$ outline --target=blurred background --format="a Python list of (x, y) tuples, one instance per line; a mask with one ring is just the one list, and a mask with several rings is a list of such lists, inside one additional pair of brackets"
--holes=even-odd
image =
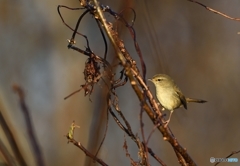
[[(47, 166), (56, 165), (60, 166), (71, 165), (98, 165), (87, 158), (81, 150), (71, 144), (67, 144), (67, 140), (64, 136), (68, 131), (73, 120), (82, 128), (75, 130), (75, 138), (91, 151), (96, 152), (106, 124), (106, 113), (105, 98), (103, 98), (103, 83), (95, 87), (91, 98), (92, 102), (81, 92), (64, 101), (67, 95), (76, 90), (84, 83), (83, 70), (87, 57), (75, 51), (67, 49), (67, 39), (71, 39), (72, 31), (64, 26), (57, 12), (57, 5), (65, 5), (71, 7), (80, 7), (79, 1), (59, 0), (46, 1), (26, 0), (12, 1), (0, 0), (0, 109), (12, 130), (23, 155), (30, 166), (35, 165), (32, 150), (30, 146), (25, 123), (21, 110), (18, 104), (18, 98), (11, 88), (12, 84), (18, 84), (23, 88), (26, 94), (26, 102), (29, 108), (36, 135), (44, 157), (44, 161)], [(239, 72), (240, 56), (240, 22), (230, 20), (206, 10), (202, 7), (186, 0), (122, 1), (111, 1), (105, 0), (100, 2), (111, 7), (116, 12), (130, 6), (136, 11), (137, 18), (135, 25), (137, 37), (147, 68), (147, 77), (149, 78), (158, 73), (166, 73), (172, 77), (186, 96), (208, 100), (207, 104), (190, 104), (187, 111), (181, 108), (175, 111), (171, 120), (170, 126), (174, 134), (182, 146), (186, 148), (190, 155), (198, 165), (210, 165), (210, 157), (220, 158), (225, 157), (233, 151), (240, 150), (240, 134), (239, 130), (240, 120), (240, 112), (238, 106), (240, 99), (240, 76)], [(124, 135), (110, 115), (108, 133), (99, 154), (100, 158), (110, 165), (130, 165), (123, 148)], [(140, 124), (139, 120), (140, 104), (129, 84), (117, 89), (121, 109), (131, 124), (133, 132), (140, 135)], [(104, 49), (104, 44), (96, 24), (91, 15), (86, 15), (78, 30), (89, 37), (90, 45), (94, 52), (99, 55), (103, 55)], [(161, 134), (157, 131), (150, 138), (149, 147), (168, 165), (177, 165), (177, 159), (174, 152), (168, 142), (163, 141)], [(201, 0), (200, 2), (215, 9), (234, 17), (240, 17), (240, 1), (236, 0), (227, 1), (223, 0), (213, 1)], [(74, 27), (78, 18), (82, 11), (73, 11), (62, 9), (62, 14), (68, 24)], [(127, 31), (122, 29), (121, 37), (129, 51), (139, 64), (138, 58), (134, 50), (133, 43)], [(134, 160), (138, 160), (137, 146), (127, 138), (129, 152)], [(148, 136), (153, 127), (152, 123), (144, 113), (145, 135)], [(76, 46), (84, 49), (87, 43), (78, 36)], [(0, 129), (0, 138), (8, 148), (11, 151), (2, 129)], [(0, 165), (4, 165), (5, 159), (0, 153)], [(149, 157), (151, 165), (158, 165), (156, 161)], [(155, 92), (154, 86), (149, 82), (150, 89)], [(107, 13), (107, 19), (114, 20)], [(240, 154), (232, 156), (240, 159)], [(240, 161), (231, 165), (239, 165)], [(115, 54), (108, 54), (109, 58)]]

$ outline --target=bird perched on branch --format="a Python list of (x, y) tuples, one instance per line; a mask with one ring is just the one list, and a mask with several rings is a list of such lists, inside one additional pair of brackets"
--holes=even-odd
[(147, 79), (150, 81), (155, 85), (156, 91), (156, 96), (163, 108), (163, 110), (166, 109), (170, 111), (169, 119), (167, 120), (165, 126), (164, 124), (165, 129), (170, 121), (171, 117), (171, 116), (174, 110), (182, 106), (186, 109), (187, 109), (187, 103), (191, 102), (200, 103), (204, 103), (207, 101), (199, 99), (186, 98), (180, 90), (175, 83), (173, 79), (167, 75), (163, 74), (156, 74), (158, 75), (154, 75), (152, 79)]

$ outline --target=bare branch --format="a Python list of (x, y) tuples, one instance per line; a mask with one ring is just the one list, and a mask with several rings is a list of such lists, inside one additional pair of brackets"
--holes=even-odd
[[(142, 107), (147, 113), (154, 124), (159, 123), (159, 119), (155, 116), (151, 109), (148, 105), (145, 99), (143, 92), (142, 92), (137, 84), (137, 81), (133, 78), (135, 77), (140, 85), (145, 87), (145, 91), (146, 89), (148, 94), (150, 92), (147, 87), (139, 73), (135, 62), (130, 56), (125, 47), (123, 42), (119, 39), (118, 34), (113, 28), (111, 24), (107, 22), (99, 5), (97, 1), (98, 0), (94, 0), (94, 3), (96, 7), (97, 18), (99, 18), (104, 27), (105, 30), (110, 40), (114, 47), (118, 57), (124, 67), (126, 71), (126, 74), (130, 80), (130, 82), (142, 105)], [(162, 133), (164, 140), (166, 140), (171, 144), (174, 149), (178, 151), (188, 164), (192, 166), (196, 165), (192, 158), (190, 156), (184, 148), (178, 143), (176, 139), (171, 132), (169, 128), (164, 128), (162, 125), (158, 127), (159, 131)], [(162, 119), (161, 115), (160, 118)], [(180, 158), (179, 161), (181, 161)], [(156, 110), (158, 109), (157, 107)]]
[(88, 151), (81, 143), (76, 141), (77, 140), (71, 139), (67, 136), (67, 138), (70, 140), (68, 141), (74, 144), (74, 145), (81, 149), (84, 153), (95, 161), (102, 165), (103, 166), (108, 166), (105, 162), (97, 157), (93, 154)]
[(240, 149), (239, 151), (234, 151), (229, 155), (225, 158), (228, 158), (235, 154), (240, 153)]
[(189, 1), (197, 4), (214, 13), (222, 16), (232, 20), (239, 21), (240, 21), (240, 18), (235, 18), (228, 15), (224, 13), (220, 12), (205, 5), (197, 1), (193, 0), (187, 0)]
[(37, 166), (45, 166), (42, 154), (34, 132), (33, 125), (31, 121), (31, 119), (28, 108), (25, 102), (25, 98), (23, 89), (19, 86), (17, 85), (13, 85), (13, 90), (18, 94), (19, 98), (19, 103), (25, 119), (27, 129), (29, 138), (30, 140), (31, 145), (33, 149), (34, 154)]
[(74, 132), (75, 128), (79, 128), (79, 126), (75, 125), (75, 124), (74, 120), (70, 127), (70, 129), (67, 135), (66, 136), (68, 140), (68, 144), (70, 142), (72, 143), (83, 151), (84, 153), (95, 161), (102, 165), (103, 166), (108, 166), (104, 161), (100, 159), (95, 155), (90, 152), (79, 142), (74, 139)]
[(129, 152), (128, 151), (127, 140), (126, 142), (125, 134), (124, 136), (124, 142), (123, 149), (125, 150), (126, 154), (126, 156), (130, 159), (131, 163), (131, 165), (137, 166), (139, 164), (133, 160)]
[[(234, 155), (235, 154), (240, 153), (240, 149), (239, 151), (233, 151), (231, 154), (226, 157), (227, 158), (228, 158)], [(222, 162), (218, 162), (214, 164), (216, 165), (213, 166), (215, 166), (221, 163)]]
[(19, 164), (23, 166), (27, 166), (26, 162), (23, 157), (17, 144), (13, 134), (4, 118), (1, 112), (1, 109), (0, 111), (0, 121), (1, 127), (2, 127), (5, 134), (13, 152)]
[[(0, 151), (1, 153), (4, 157), (7, 163), (5, 163), (9, 166), (17, 166), (17, 164), (16, 164), (13, 156), (11, 156), (11, 155), (4, 143), (3, 143), (1, 139), (0, 140)], [(2, 163), (1, 165), (6, 165)]]

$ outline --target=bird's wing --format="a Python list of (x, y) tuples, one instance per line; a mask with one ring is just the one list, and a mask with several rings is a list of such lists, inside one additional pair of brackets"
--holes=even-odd
[(186, 110), (187, 108), (187, 101), (185, 97), (179, 89), (177, 89), (176, 92), (180, 99), (182, 104), (183, 105)]

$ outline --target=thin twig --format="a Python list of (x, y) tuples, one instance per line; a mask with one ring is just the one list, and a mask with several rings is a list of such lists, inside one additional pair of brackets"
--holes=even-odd
[(103, 166), (108, 166), (105, 162), (97, 157), (93, 154), (88, 151), (81, 143), (76, 141), (77, 140), (71, 139), (67, 136), (67, 138), (70, 140), (68, 141), (74, 144), (74, 145), (81, 149), (84, 153), (95, 161), (102, 165)]
[(229, 155), (225, 158), (228, 158), (235, 154), (240, 153), (240, 149), (239, 151), (234, 151)]
[(8, 140), (12, 150), (18, 162), (21, 166), (27, 166), (26, 162), (23, 157), (17, 144), (12, 132), (9, 127), (3, 116), (1, 112), (1, 109), (0, 111), (0, 121), (1, 127), (2, 127), (6, 137), (7, 137), (7, 141)]
[(45, 166), (44, 161), (39, 145), (37, 141), (37, 139), (34, 132), (33, 125), (31, 121), (31, 119), (28, 108), (25, 102), (23, 89), (19, 86), (17, 85), (13, 85), (13, 90), (18, 94), (19, 98), (19, 103), (24, 116), (28, 133), (28, 134), (32, 148), (33, 148), (34, 155), (36, 162), (37, 165), (40, 166)]
[[(136, 143), (138, 147), (140, 146), (139, 142), (136, 137), (137, 136), (133, 135), (132, 131), (129, 131), (129, 129), (125, 128), (121, 122), (119, 120), (115, 114), (112, 110), (111, 105), (110, 107), (111, 103), (111, 100), (109, 100), (109, 105), (108, 109), (110, 113), (111, 114), (118, 125), (128, 136), (130, 136), (131, 139)], [(151, 156), (157, 160), (162, 166), (166, 166), (166, 165), (160, 158), (156, 156), (154, 152), (153, 152), (151, 148), (147, 147), (147, 151), (151, 154)], [(145, 145), (142, 141), (142, 145), (145, 146)]]
[(104, 133), (103, 138), (99, 146), (99, 148), (98, 148), (96, 153), (95, 156), (97, 156), (99, 151), (100, 151), (101, 148), (105, 140), (108, 129), (109, 113), (107, 110), (106, 114), (107, 112), (107, 123), (106, 124)]
[[(0, 151), (3, 156), (4, 157), (6, 161), (6, 165), (7, 165), (10, 166), (17, 166), (17, 164), (16, 164), (13, 156), (11, 156), (11, 155), (4, 143), (3, 143), (1, 139), (0, 140)], [(5, 165), (5, 164), (2, 163), (1, 165)]]
[(126, 154), (126, 156), (130, 159), (131, 163), (131, 165), (135, 165), (133, 166), (138, 165), (138, 163), (134, 161), (129, 152), (128, 153), (128, 148), (126, 138), (124, 134), (124, 142), (123, 149), (125, 150)]
[(150, 155), (159, 162), (162, 166), (166, 166), (166, 164), (157, 156), (156, 155), (152, 150), (152, 149), (148, 147), (147, 149)]
[(105, 162), (100, 159), (95, 155), (90, 152), (79, 142), (74, 139), (74, 134), (75, 128), (80, 128), (77, 124), (76, 126), (74, 120), (70, 127), (70, 130), (69, 130), (67, 135), (66, 136), (68, 140), (68, 144), (70, 142), (72, 143), (83, 151), (84, 153), (95, 161), (97, 161), (100, 165), (104, 166), (108, 166)]
[(84, 88), (82, 86), (81, 88), (75, 91), (68, 95), (69, 96), (64, 97), (64, 100), (68, 99), (70, 97), (75, 94), (79, 92)]
[(240, 21), (240, 18), (235, 18), (228, 15), (224, 13), (220, 12), (205, 5), (197, 1), (193, 0), (187, 0), (189, 1), (197, 4), (214, 13), (222, 16), (232, 20), (239, 21)]
[(149, 141), (152, 135), (157, 128), (159, 124), (158, 124), (154, 125), (154, 126), (149, 135), (146, 142), (148, 144)]
[(147, 142), (145, 138), (144, 131), (143, 115), (144, 110), (141, 106), (140, 115), (140, 128), (143, 141), (144, 146), (144, 150), (145, 154), (144, 152), (144, 157), (146, 161), (146, 165), (150, 165), (149, 162), (148, 153), (145, 152), (149, 152), (147, 150)]
[[(240, 149), (239, 151), (234, 151), (229, 155), (225, 158), (228, 158), (235, 154), (240, 153)], [(217, 162), (217, 164), (216, 162), (214, 166), (218, 165), (218, 164), (222, 162)]]

